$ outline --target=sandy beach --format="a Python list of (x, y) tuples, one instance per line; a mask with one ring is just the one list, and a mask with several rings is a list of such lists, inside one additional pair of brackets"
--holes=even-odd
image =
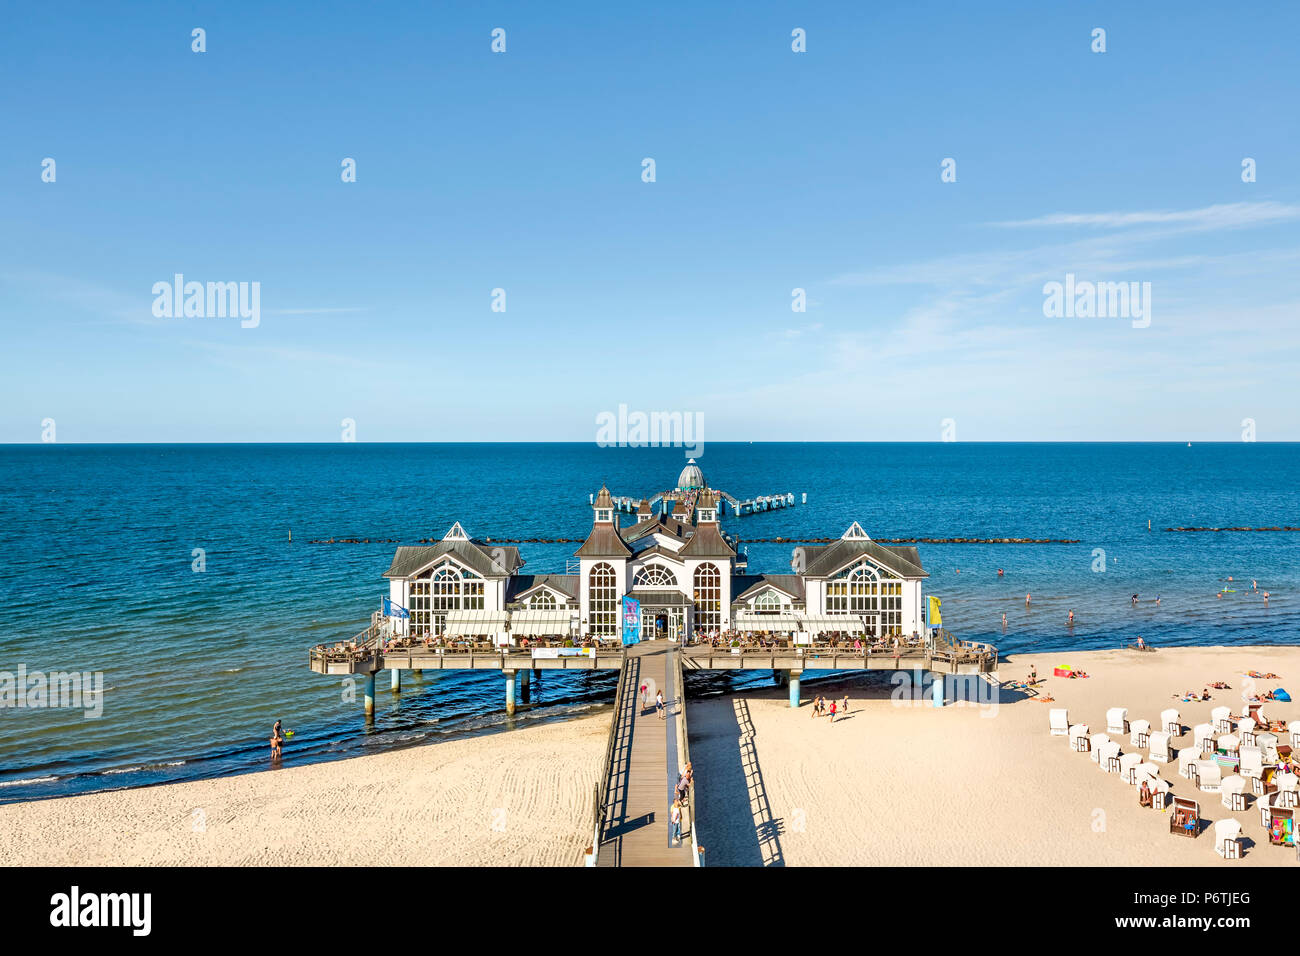
[(609, 712), (579, 719), (343, 760), (230, 777), (0, 806), (0, 865), (519, 865), (577, 866), (591, 837), (587, 826), (610, 721)]
[[(1001, 663), (1001, 681), (1021, 680), (1035, 665), (1051, 704), (1002, 686), (995, 705), (932, 707), (929, 697), (897, 701), (889, 673), (843, 680), (804, 680), (802, 708), (791, 710), (784, 688), (690, 701), (691, 748), (697, 777), (697, 827), (708, 865), (927, 865), (1226, 866), (1294, 865), (1294, 852), (1266, 845), (1255, 807), (1229, 815), (1216, 794), (1201, 794), (1168, 763), (1163, 774), (1178, 795), (1199, 799), (1204, 820), (1237, 816), (1249, 841), (1242, 861), (1223, 862), (1214, 852), (1212, 832), (1192, 841), (1168, 834), (1168, 815), (1138, 805), (1136, 791), (1048, 732), (1048, 710), (1066, 706), (1071, 720), (1104, 731), (1106, 709), (1125, 705), (1131, 719), (1157, 719), (1161, 709), (1178, 707), (1185, 727), (1208, 720), (1210, 708), (1226, 703), (1239, 713), (1245, 671), (1276, 672), (1281, 680), (1255, 681), (1254, 690), (1300, 689), (1300, 648), (1170, 648), (1151, 653), (1116, 651), (1019, 655)], [(579, 865), (610, 717), (603, 715), (344, 760), (233, 777), (0, 806), (0, 863), (7, 865)], [(810, 716), (816, 693), (838, 700), (848, 692), (850, 713), (834, 721)], [(1217, 679), (1233, 685), (1202, 704), (1174, 701), (1175, 692), (1202, 688)], [(1084, 669), (1090, 678), (1070, 680), (1050, 676), (1056, 663)], [(1273, 718), (1300, 717), (1300, 706), (1275, 702), (1264, 709)], [(1191, 744), (1190, 731), (1174, 744)]]
[[(1255, 682), (1258, 692), (1281, 686), (1300, 691), (1300, 647), (1231, 647), (1017, 655), (1000, 666), (1001, 681), (1022, 680), (1034, 664), (1056, 703), (1042, 703), (1003, 688), (996, 708), (957, 706), (933, 709), (928, 700), (896, 702), (886, 673), (865, 684), (860, 680), (803, 683), (804, 706), (792, 711), (783, 688), (694, 702), (689, 711), (692, 753), (698, 782), (698, 826), (708, 865), (925, 865), (1224, 866), (1295, 865), (1295, 851), (1268, 845), (1252, 797), (1248, 811), (1228, 812), (1217, 794), (1200, 793), (1169, 764), (1161, 775), (1174, 785), (1173, 794), (1199, 799), (1202, 819), (1239, 818), (1248, 841), (1243, 860), (1224, 862), (1215, 854), (1212, 830), (1191, 841), (1168, 833), (1168, 814), (1139, 806), (1136, 791), (1048, 732), (1048, 710), (1068, 707), (1070, 720), (1104, 732), (1107, 708), (1127, 706), (1130, 718), (1156, 721), (1163, 708), (1178, 707), (1185, 727), (1208, 721), (1210, 708), (1227, 703), (1239, 714), (1245, 671), (1274, 672), (1283, 679)], [(812, 719), (810, 701), (818, 693), (837, 699), (847, 691), (851, 699), (848, 720)], [(1206, 704), (1173, 701), (1174, 692), (1202, 688), (1218, 679), (1232, 685)], [(1300, 717), (1300, 704), (1271, 703), (1264, 710), (1272, 718)], [(1074, 680), (1050, 677), (1054, 664), (1069, 664), (1093, 676)], [(1190, 731), (1172, 745), (1191, 745)]]

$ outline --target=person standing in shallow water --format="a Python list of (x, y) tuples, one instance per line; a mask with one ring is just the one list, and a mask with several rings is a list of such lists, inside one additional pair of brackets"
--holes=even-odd
[(271, 753), (272, 759), (279, 759), (282, 755), (282, 745), (284, 738), (282, 726), (282, 720), (278, 719), (274, 724), (270, 740)]

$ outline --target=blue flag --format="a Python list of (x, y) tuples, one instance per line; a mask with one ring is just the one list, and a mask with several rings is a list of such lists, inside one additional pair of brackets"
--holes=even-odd
[(382, 607), (384, 616), (395, 617), (402, 619), (408, 619), (410, 614), (408, 610), (392, 602), (388, 596), (382, 597)]

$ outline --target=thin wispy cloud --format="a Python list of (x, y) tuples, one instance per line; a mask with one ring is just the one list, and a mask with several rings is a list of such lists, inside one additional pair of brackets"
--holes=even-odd
[(1118, 229), (1144, 225), (1183, 226), (1199, 231), (1250, 227), (1300, 219), (1300, 205), (1267, 201), (1218, 204), (1192, 210), (1157, 210), (1122, 212), (1082, 213), (1056, 213), (1029, 219), (993, 222), (988, 225), (1005, 228), (1062, 227), (1079, 226)]

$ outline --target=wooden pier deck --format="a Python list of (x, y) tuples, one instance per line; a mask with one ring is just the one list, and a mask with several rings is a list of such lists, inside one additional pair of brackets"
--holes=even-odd
[[(684, 719), (685, 699), (683, 688), (677, 686), (676, 645), (653, 641), (628, 648), (625, 666), (628, 670), (616, 708), (613, 750), (608, 770), (607, 797), (597, 858), (597, 866), (695, 866), (691, 836), (684, 822), (681, 845), (671, 845), (670, 811), (679, 770), (678, 721)], [(660, 721), (653, 705), (655, 690), (662, 689), (668, 717)], [(640, 706), (640, 687), (644, 683), (648, 687), (646, 708)]]

